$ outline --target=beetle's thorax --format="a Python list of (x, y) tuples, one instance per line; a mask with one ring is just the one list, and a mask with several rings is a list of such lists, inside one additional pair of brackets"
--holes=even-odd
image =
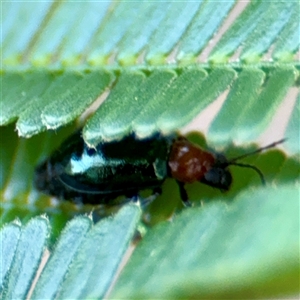
[(181, 182), (190, 183), (201, 180), (206, 172), (214, 166), (215, 160), (215, 156), (210, 153), (205, 151), (198, 146), (190, 142), (186, 139), (181, 137), (174, 141), (172, 146), (168, 162), (169, 167), (171, 175), (173, 178)]

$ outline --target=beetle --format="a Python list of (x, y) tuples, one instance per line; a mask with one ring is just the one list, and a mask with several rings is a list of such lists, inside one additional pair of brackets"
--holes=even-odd
[(231, 165), (249, 168), (255, 170), (264, 184), (264, 178), (262, 172), (255, 166), (236, 162), (245, 157), (275, 146), (285, 140), (278, 141), (257, 150), (229, 160), (223, 154), (208, 152), (182, 136), (177, 135), (165, 136), (158, 134), (145, 139), (137, 139), (134, 135), (130, 135), (119, 141), (103, 142), (98, 144), (95, 149), (88, 147), (81, 136), (82, 132), (78, 131), (71, 136), (47, 159), (36, 168), (34, 182), (37, 189), (47, 194), (78, 203), (102, 204), (109, 205), (120, 204), (115, 199), (119, 196), (125, 196), (128, 201), (138, 199), (139, 190), (151, 189), (154, 193), (146, 199), (141, 200), (142, 205), (146, 205), (158, 196), (162, 192), (161, 188), (162, 184), (167, 177), (174, 178), (178, 184), (181, 198), (185, 206), (191, 206), (185, 187), (186, 183), (200, 182), (224, 191), (228, 190), (232, 182), (232, 176), (228, 168)]

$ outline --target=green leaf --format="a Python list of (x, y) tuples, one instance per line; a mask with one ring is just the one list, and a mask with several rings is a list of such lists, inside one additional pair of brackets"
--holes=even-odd
[[(79, 10), (80, 14), (79, 16), (80, 20), (76, 19), (74, 24), (68, 33), (64, 38), (60, 54), (63, 65), (75, 65), (80, 63), (81, 57), (86, 45), (93, 37), (97, 31), (99, 26), (104, 19), (108, 9), (111, 3), (108, 1), (102, 2), (100, 6), (98, 2), (86, 1), (80, 2), (80, 1), (75, 4)], [(66, 5), (70, 5), (69, 9), (73, 11), (74, 3), (71, 2)], [(58, 28), (56, 22), (54, 22), (54, 28)], [(90, 30), (86, 31), (87, 26)], [(65, 3), (61, 4), (65, 6)], [(62, 18), (65, 18), (65, 14)], [(57, 19), (61, 19), (61, 15), (60, 17)], [(83, 14), (82, 12), (86, 12)]]
[(150, 40), (151, 48), (147, 53), (146, 60), (151, 63), (157, 64), (163, 63), (166, 55), (171, 52), (173, 48), (176, 44), (178, 40), (182, 35), (185, 31), (199, 8), (201, 1), (194, 2), (194, 1), (185, 1), (181, 2), (171, 2), (166, 12), (167, 12), (163, 20), (159, 25), (159, 29), (153, 35)]
[(300, 130), (299, 122), (300, 116), (300, 93), (298, 93), (297, 101), (296, 101), (291, 118), (288, 126), (286, 130), (286, 135), (288, 139), (287, 142), (287, 146), (291, 152), (292, 153), (299, 153)]
[[(66, 45), (68, 48), (68, 53), (73, 59), (78, 53), (78, 45), (81, 49), (80, 53), (84, 49), (85, 43), (88, 39), (87, 31), (83, 31), (87, 24), (91, 33), (95, 30), (103, 17), (109, 3), (110, 2), (103, 2), (102, 6), (97, 8), (90, 2), (87, 3), (83, 2), (77, 2), (76, 5), (69, 1), (54, 4), (51, 8), (52, 8), (49, 13), (51, 16), (47, 21), (42, 30), (38, 34), (35, 39), (34, 45), (31, 47), (30, 60), (35, 64), (46, 64), (50, 62), (53, 54), (59, 46), (64, 45), (60, 56), (65, 60)], [(82, 18), (82, 12), (86, 10), (86, 16)], [(69, 16), (66, 23), (65, 15)], [(77, 37), (77, 42), (73, 41), (75, 37)], [(84, 39), (78, 37), (85, 35)], [(49, 39), (49, 34), (53, 38)], [(68, 15), (71, 10), (72, 14)], [(71, 59), (67, 56), (67, 60)], [(82, 44), (77, 44), (82, 41)]]
[(229, 57), (233, 54), (242, 43), (244, 43), (257, 26), (259, 18), (265, 11), (266, 13), (269, 6), (270, 6), (270, 2), (264, 1), (252, 1), (238, 17), (227, 32), (224, 34), (219, 42), (213, 50), (210, 56), (210, 61), (214, 62), (214, 63), (227, 61)]
[(265, 77), (265, 73), (261, 70), (254, 68), (250, 68), (248, 67), (243, 69), (239, 75), (238, 79), (233, 84), (227, 99), (218, 115), (217, 115), (209, 129), (209, 136), (210, 142), (223, 144), (232, 140), (232, 137), (235, 137), (234, 132), (237, 127), (237, 123), (246, 110), (250, 108), (249, 107), (251, 102), (255, 102), (257, 98), (263, 82)]
[(15, 251), (14, 256), (9, 272), (9, 277), (2, 290), (3, 295), (3, 299), (24, 299), (29, 290), (34, 275), (39, 265), (43, 252), (45, 245), (46, 247), (47, 238), (49, 234), (49, 225), (48, 220), (44, 217), (39, 217), (32, 220), (23, 228)]
[[(138, 99), (135, 94), (140, 85), (145, 79), (145, 75), (141, 72), (130, 72), (130, 74), (125, 73), (121, 75), (114, 90), (113, 91), (105, 102), (94, 115), (91, 120), (87, 123), (86, 128), (87, 130), (83, 132), (88, 144), (96, 145), (102, 139), (108, 136), (112, 139), (117, 139), (129, 133), (130, 127), (128, 120), (131, 116), (136, 114), (140, 103), (134, 104)], [(124, 121), (122, 117), (126, 118)], [(126, 108), (130, 109), (125, 110)]]
[(299, 4), (298, 6), (293, 8), (290, 19), (282, 31), (282, 35), (281, 33), (282, 38), (277, 40), (275, 44), (273, 55), (274, 58), (280, 61), (291, 61), (293, 58), (293, 53), (295, 53), (299, 47), (299, 35), (297, 32), (298, 27), (297, 23), (299, 19), (300, 8)]
[[(122, 208), (115, 217), (106, 218), (92, 227), (92, 220), (87, 217), (78, 217), (69, 222), (63, 231), (57, 244), (54, 248), (33, 291), (31, 299), (53, 299), (57, 297), (64, 299), (71, 297), (75, 299), (102, 298), (115, 277), (115, 273), (127, 249), (141, 215), (141, 211), (139, 207), (133, 204)], [(32, 278), (42, 254), (49, 228), (43, 217), (36, 217), (23, 227), (20, 238), (19, 227), (14, 224), (6, 225), (1, 231), (1, 240), (4, 246), (2, 254), (6, 254), (4, 264), (1, 264), (1, 274), (2, 278), (1, 287), (5, 299), (25, 298), (28, 292)], [(3, 279), (9, 269), (9, 280), (3, 284)], [(11, 247), (9, 253), (7, 247)], [(11, 234), (10, 239), (7, 234)]]
[(97, 98), (111, 82), (112, 77), (109, 73), (96, 71), (87, 75), (77, 84), (74, 87), (62, 94), (53, 101), (44, 107), (43, 111), (41, 115), (42, 121), (46, 126), (47, 128), (54, 129), (68, 123), (73, 120), (81, 114), (90, 104), (97, 99)]
[[(106, 64), (108, 59), (112, 52), (114, 52), (117, 46), (122, 39), (126, 32), (131, 33), (131, 29), (141, 25), (145, 21), (144, 17), (145, 13), (149, 13), (149, 10), (151, 10), (151, 5), (149, 8), (149, 5), (145, 6), (145, 1), (141, 0), (133, 5), (125, 1), (121, 1), (114, 6), (110, 14), (107, 14), (107, 17), (104, 21), (105, 26), (102, 26), (97, 35), (93, 38), (93, 42), (91, 44), (91, 49), (87, 61), (92, 65), (101, 65)], [(147, 27), (150, 32), (152, 31)], [(155, 23), (154, 26), (158, 24)]]
[(20, 237), (20, 226), (19, 226), (16, 221), (15, 223), (11, 223), (4, 226), (0, 232), (1, 248), (2, 261), (1, 264), (1, 271), (0, 286), (2, 287), (4, 283), (5, 278), (8, 273), (11, 264), (13, 260), (15, 251)]
[[(273, 187), (254, 189), (237, 195), (232, 202), (216, 201), (192, 208), (186, 209), (171, 220), (160, 224), (147, 232), (142, 241), (137, 247), (108, 296), (112, 299), (121, 298), (186, 298), (192, 296), (198, 298), (241, 298), (248, 294), (251, 298), (272, 297), (285, 294), (296, 294), (299, 290), (299, 269), (298, 265), (299, 255), (299, 209), (298, 188), (293, 185), (284, 185), (278, 189)], [(104, 219), (91, 228), (91, 219), (84, 217), (75, 218), (67, 225), (53, 250), (33, 291), (32, 298), (37, 299), (71, 298), (76, 299), (103, 298), (116, 277), (121, 262), (129, 248), (129, 242), (137, 227), (141, 211), (136, 205), (129, 204), (113, 217)], [(30, 234), (32, 244), (44, 239), (45, 235), (43, 219), (35, 218), (22, 229), (22, 234), (10, 270), (10, 281), (2, 286), (5, 297), (9, 299), (12, 285), (14, 285), (13, 292), (16, 296), (20, 284), (28, 289), (27, 281), (15, 271), (20, 262), (30, 275), (36, 270), (31, 260), (17, 259), (24, 250), (25, 234)], [(2, 237), (19, 228), (14, 224), (4, 226), (1, 232)], [(8, 248), (9, 239), (4, 239), (4, 249)], [(18, 239), (18, 231), (15, 232), (14, 245)], [(7, 263), (0, 267), (7, 269)], [(26, 294), (22, 291), (23, 299)]]
[(269, 2), (269, 6), (266, 13), (256, 24), (256, 29), (249, 36), (245, 43), (244, 50), (241, 55), (241, 59), (245, 61), (250, 62), (259, 61), (261, 55), (265, 53), (280, 33), (284, 27), (291, 16), (293, 7), (295, 9), (294, 3), (290, 2)]
[(255, 140), (270, 123), (280, 103), (284, 98), (288, 90), (295, 81), (295, 75), (299, 73), (293, 68), (283, 67), (281, 68), (275, 68), (267, 75), (261, 70), (254, 68), (243, 68), (238, 78), (234, 83), (224, 105), (212, 124), (209, 130), (209, 140), (216, 144), (221, 144), (225, 142), (233, 141), (237, 143), (244, 143), (250, 140)]
[(241, 116), (239, 122), (235, 125), (240, 129), (236, 131), (232, 133), (239, 142), (243, 142), (257, 138), (270, 122), (278, 106), (283, 99), (291, 85), (295, 82), (295, 75), (298, 75), (294, 68), (283, 68), (276, 69), (270, 73), (266, 81), (263, 89), (253, 103), (248, 102), (249, 107)]
[[(34, 102), (36, 98), (43, 94), (53, 79), (52, 75), (41, 71), (36, 72), (30, 72), (25, 78), (24, 76), (22, 81), (19, 75), (13, 76), (9, 73), (3, 79), (4, 93), (2, 98), (1, 96), (1, 106), (0, 125), (4, 125), (14, 121), (17, 117), (29, 104)], [(8, 89), (7, 86), (16, 86), (8, 90)], [(7, 89), (7, 93), (5, 89)]]
[(33, 33), (38, 31), (49, 10), (51, 5), (51, 1), (43, 2), (29, 3), (25, 4), (20, 2), (8, 1), (2, 3), (2, 34), (1, 38), (3, 42), (2, 47), (2, 60), (7, 62), (10, 64), (14, 64), (18, 62), (23, 54), (26, 50)]
[(221, 24), (224, 19), (234, 4), (235, 1), (219, 1), (217, 6), (214, 1), (205, 1), (201, 7), (198, 11), (196, 16), (192, 23), (188, 29), (186, 34), (183, 38), (181, 42), (180, 50), (178, 54), (178, 59), (183, 62), (194, 61), (196, 60), (196, 56), (203, 48)]
[(71, 297), (77, 299), (98, 298), (102, 298), (106, 292), (109, 286), (114, 278), (116, 270), (121, 260), (135, 231), (136, 227), (141, 215), (140, 209), (134, 205), (130, 205), (123, 208), (117, 215), (112, 218), (107, 218), (99, 222), (94, 228), (90, 230), (80, 248), (69, 270), (59, 291), (59, 297), (63, 299)]
[(284, 186), (279, 189), (268, 188), (257, 190), (239, 195), (234, 202), (228, 205), (223, 202), (216, 202), (193, 209), (187, 209), (172, 221), (159, 225), (146, 235), (143, 241), (133, 254), (121, 275), (111, 296), (112, 299), (123, 298), (139, 299), (146, 298), (208, 298), (242, 298), (246, 295), (252, 298), (269, 297), (283, 293), (298, 293), (299, 267), (297, 262), (299, 258), (299, 189), (292, 186)]
[[(67, 95), (71, 95), (71, 91), (78, 82), (83, 79), (83, 74), (74, 72), (65, 72), (64, 74), (58, 75), (45, 92), (41, 97), (35, 98), (34, 105), (30, 106), (20, 113), (20, 115), (16, 125), (19, 135), (26, 137), (29, 137), (33, 135), (42, 131), (46, 130), (46, 126), (42, 120), (42, 113), (44, 109), (52, 100), (56, 99), (65, 100)], [(61, 96), (64, 95), (65, 97)]]
[(86, 217), (79, 217), (75, 218), (67, 224), (65, 228), (62, 232), (59, 240), (57, 244), (40, 277), (32, 295), (32, 299), (53, 299), (55, 296), (70, 266), (70, 264), (74, 259), (79, 247), (89, 231), (91, 226), (92, 220)]
[[(158, 121), (158, 125), (162, 132), (167, 134), (186, 124), (195, 117), (202, 110), (209, 104), (227, 88), (228, 88), (235, 76), (235, 72), (232, 68), (214, 68), (211, 73), (200, 83), (196, 81), (194, 86), (189, 86), (187, 93), (180, 98), (176, 95), (171, 101), (175, 101), (170, 103), (169, 109), (162, 114)], [(186, 81), (184, 86), (187, 86)]]
[[(125, 65), (129, 65), (133, 64), (137, 59), (139, 52), (149, 43), (149, 39), (155, 34), (156, 30), (161, 24), (169, 19), (168, 16), (171, 12), (170, 13), (170, 8), (175, 8), (176, 4), (171, 3), (157, 2), (148, 2), (147, 5), (145, 0), (144, 5), (139, 6), (133, 5), (137, 8), (140, 8), (136, 11), (136, 15), (132, 17), (133, 22), (129, 30), (125, 32), (123, 37), (122, 37), (118, 46), (119, 50), (119, 54), (117, 57), (118, 63)], [(126, 18), (127, 16), (127, 10), (126, 12)], [(119, 27), (123, 27), (123, 23), (122, 25)], [(125, 5), (128, 6), (128, 3)]]

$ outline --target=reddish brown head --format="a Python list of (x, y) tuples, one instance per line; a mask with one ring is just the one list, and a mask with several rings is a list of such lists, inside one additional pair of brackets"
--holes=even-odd
[(215, 157), (211, 153), (204, 151), (199, 147), (197, 145), (193, 144), (183, 137), (176, 139), (172, 146), (168, 164), (169, 164), (170, 169), (172, 177), (181, 182), (190, 183), (201, 180), (206, 172), (212, 167), (215, 161)]
[(226, 171), (227, 162), (225, 157), (205, 151), (197, 145), (190, 142), (186, 139), (181, 137), (173, 142), (168, 163), (169, 165), (171, 177), (182, 183), (192, 183), (196, 181), (200, 181), (211, 186), (225, 190), (229, 189), (231, 182), (231, 175), (227, 169)]

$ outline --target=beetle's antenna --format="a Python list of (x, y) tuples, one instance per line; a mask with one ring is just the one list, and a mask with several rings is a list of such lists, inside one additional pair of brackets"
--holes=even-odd
[(262, 184), (265, 185), (265, 181), (263, 173), (256, 167), (252, 165), (247, 164), (235, 163), (230, 163), (230, 165), (233, 165), (243, 167), (250, 168), (257, 172), (260, 177)]
[(228, 161), (228, 165), (232, 165), (249, 168), (254, 169), (252, 170), (256, 171), (260, 178), (263, 185), (265, 185), (265, 181), (263, 173), (256, 167), (252, 165), (240, 163), (236, 163), (236, 161), (249, 156), (255, 154), (259, 153), (267, 149), (272, 148), (279, 144), (283, 143), (286, 139), (281, 139), (281, 140), (274, 142), (264, 147), (258, 149), (252, 152), (248, 153), (242, 155), (232, 159), (233, 160)]
[[(285, 138), (278, 141), (272, 143), (264, 147), (258, 149), (252, 152), (248, 153), (242, 155), (232, 159), (233, 160), (228, 161), (229, 166), (230, 165), (234, 165), (234, 164), (236, 161), (246, 157), (250, 156), (254, 154), (259, 153), (267, 149), (272, 148), (279, 144), (283, 143), (286, 139)], [(239, 165), (237, 164), (235, 164), (235, 165)], [(245, 164), (244, 166), (246, 166)]]

